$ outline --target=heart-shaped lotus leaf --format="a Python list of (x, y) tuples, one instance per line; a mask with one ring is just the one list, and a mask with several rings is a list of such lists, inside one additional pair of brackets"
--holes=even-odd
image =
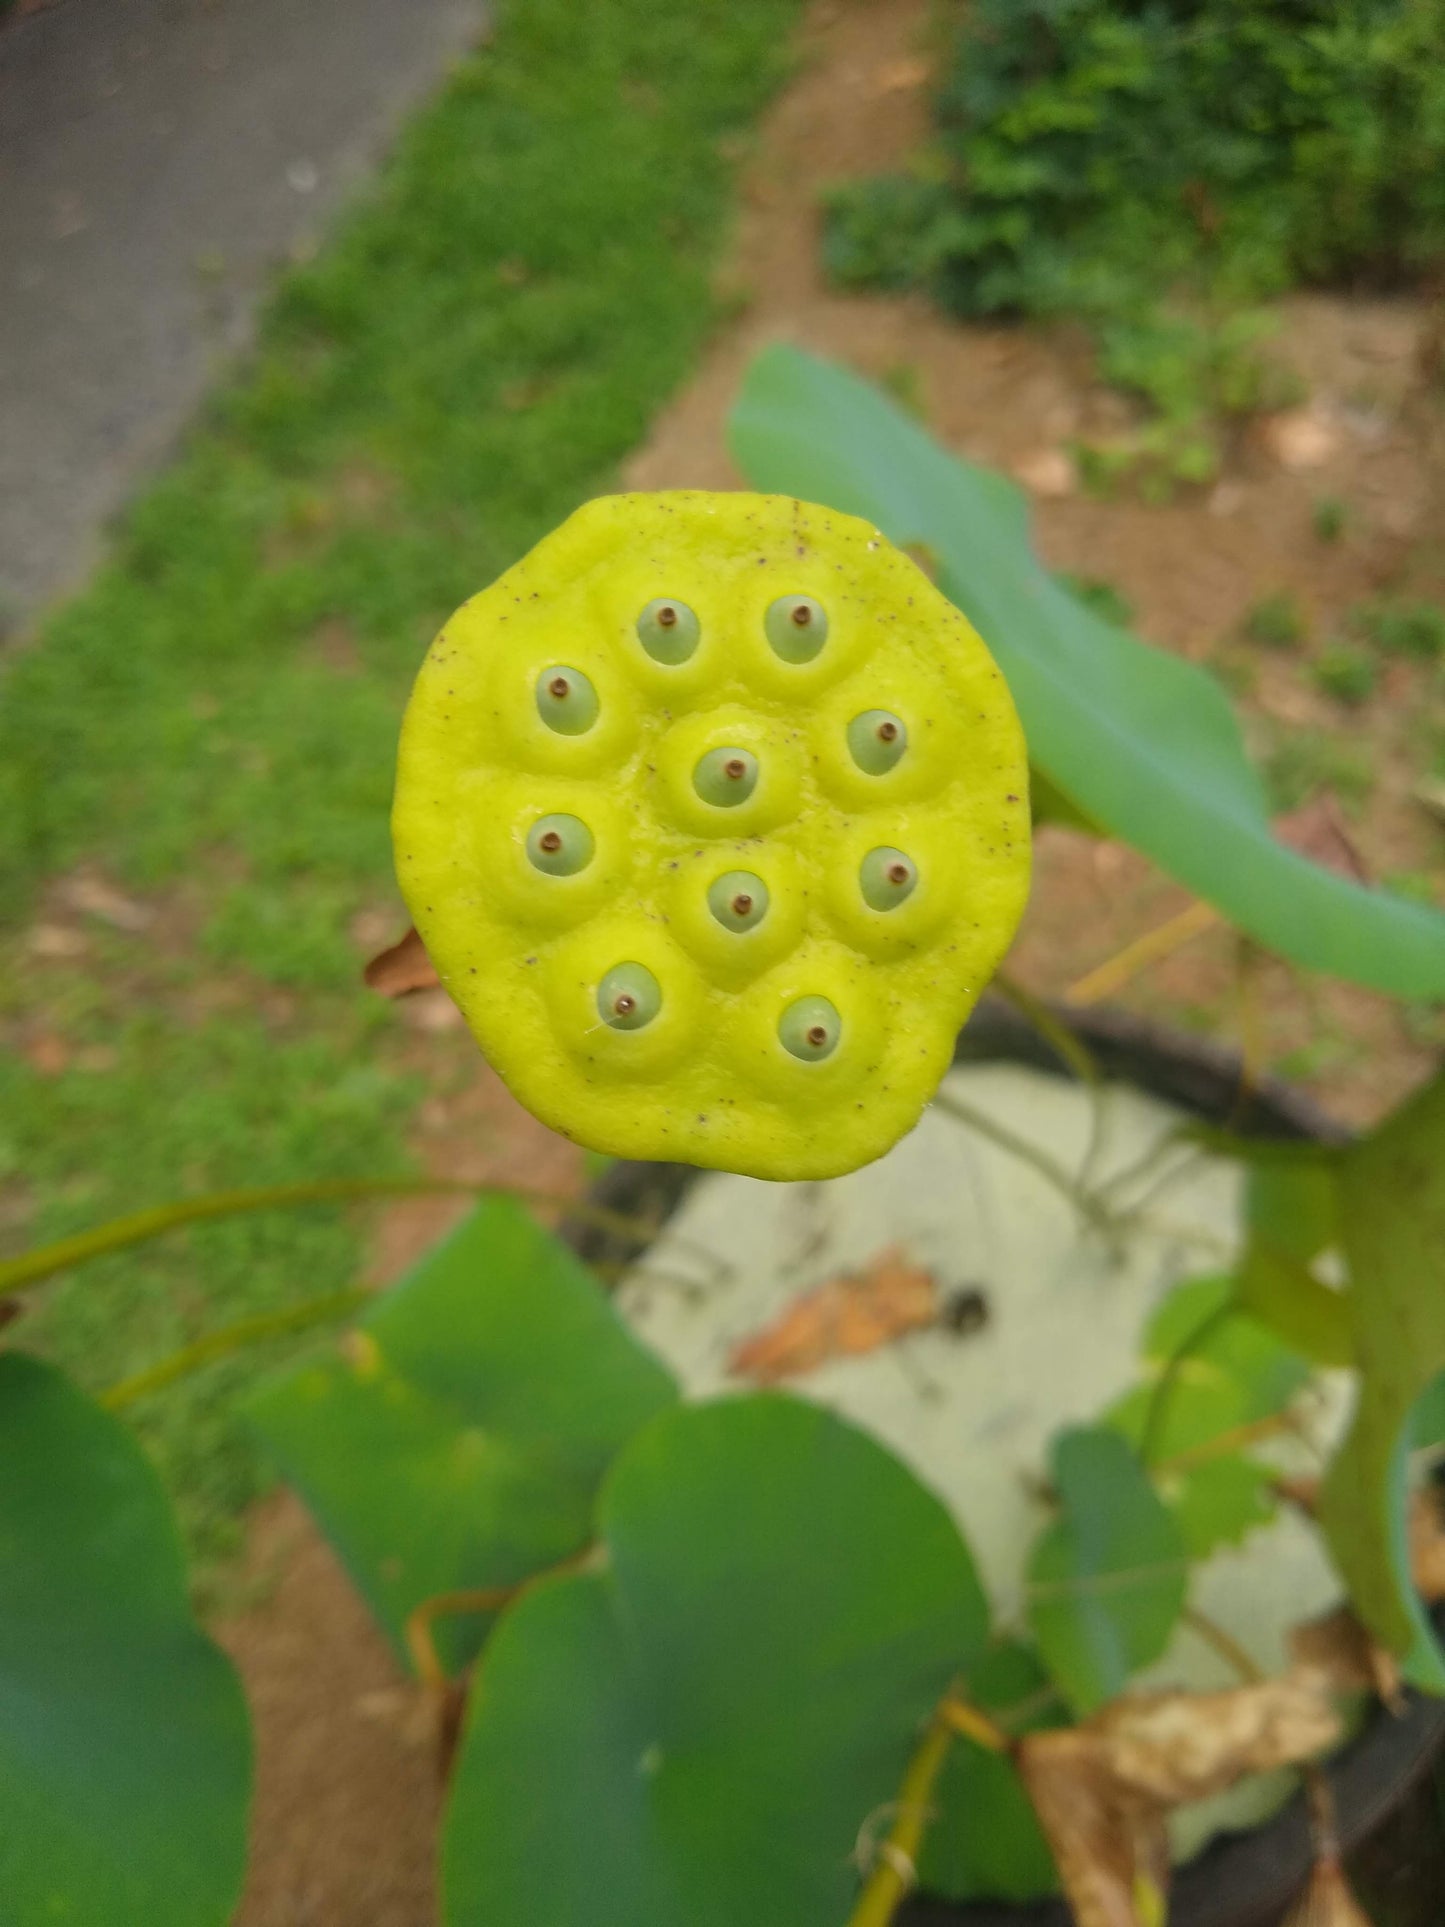
[(448, 1927), (841, 1927), (858, 1886), (858, 1842), (887, 1828), (901, 1777), (933, 1704), (983, 1648), (988, 1614), (969, 1554), (942, 1504), (878, 1444), (832, 1415), (787, 1397), (765, 1393), (667, 1412), (634, 1440), (608, 1476), (599, 1505), (600, 1568), (542, 1582), (506, 1613), (479, 1678), (455, 1778), (443, 1860)]
[(51, 1368), (16, 1352), (0, 1355), (0, 1921), (10, 1927), (220, 1927), (236, 1907), (244, 1868), (251, 1765), (247, 1718), (239, 1685), (229, 1663), (192, 1620), (178, 1535), (161, 1484), (131, 1434)]
[[(508, 1198), (490, 1198), (371, 1310), (331, 1358), (297, 1367), (255, 1394), (249, 1411), (286, 1477), (305, 1498), (403, 1656), (407, 1617), (426, 1599), (452, 1590), (509, 1586), (585, 1547), (597, 1485), (621, 1445), (677, 1393), (668, 1373), (624, 1328), (597, 1282), (571, 1251)], [(475, 1653), (491, 1620), (481, 1613), (438, 1622), (438, 1645), (448, 1663), (458, 1667)]]

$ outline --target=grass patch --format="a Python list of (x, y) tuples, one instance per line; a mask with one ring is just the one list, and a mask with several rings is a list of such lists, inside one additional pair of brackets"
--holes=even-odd
[[(387, 821), (398, 714), (424, 647), (444, 617), (586, 498), (613, 485), (615, 467), (689, 368), (716, 315), (711, 283), (739, 137), (783, 75), (799, 0), (695, 0), (661, 11), (652, 0), (510, 0), (489, 47), (462, 63), (438, 101), (414, 121), (371, 195), (317, 259), (280, 284), (251, 366), (208, 407), (186, 453), (126, 518), (109, 564), (10, 667), (0, 690), (0, 918), (15, 928), (47, 878), (85, 859), (135, 891), (184, 894), (196, 907), (197, 941), (164, 961), (138, 940), (90, 936), (91, 955), (38, 969), (11, 949), (0, 1014), (13, 1041), (44, 1025), (64, 1039), (64, 1066), (11, 1063), (0, 1086), (0, 1178), (16, 1207), (12, 1247), (203, 1187), (398, 1169), (413, 1088), (382, 1047), (387, 1021), (357, 987), (349, 918), (391, 890)], [(16, 1331), (101, 1385), (212, 1325), (338, 1286), (356, 1272), (361, 1234), (343, 1213), (211, 1226), (85, 1271), (53, 1288)], [(222, 1398), (257, 1366), (233, 1361), (136, 1409), (179, 1494), (193, 1549), (215, 1555), (261, 1475)]]

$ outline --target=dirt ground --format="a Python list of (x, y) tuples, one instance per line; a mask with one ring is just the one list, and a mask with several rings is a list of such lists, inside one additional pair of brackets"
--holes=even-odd
[[(818, 191), (830, 181), (883, 168), (915, 148), (926, 131), (925, 0), (819, 0), (807, 20), (804, 68), (768, 120), (747, 166), (744, 213), (724, 282), (735, 317), (626, 470), (630, 487), (736, 486), (721, 427), (748, 359), (765, 342), (790, 338), (908, 390), (950, 447), (1013, 472), (1033, 496), (1037, 547), (1051, 567), (1111, 581), (1133, 604), (1140, 634), (1198, 660), (1212, 659), (1260, 597), (1292, 589), (1324, 635), (1348, 606), (1376, 592), (1414, 585), (1445, 531), (1445, 414), (1422, 401), (1432, 327), (1423, 303), (1301, 299), (1290, 305), (1282, 346), (1309, 388), (1308, 402), (1241, 435), (1216, 486), (1163, 508), (1093, 500), (1078, 488), (1067, 450), (1074, 437), (1110, 434), (1127, 419), (1119, 398), (1095, 385), (1080, 341), (1000, 328), (960, 328), (914, 298), (844, 296), (824, 286), (817, 262)], [(279, 1498), (262, 1511), (253, 1534), (250, 1575), (265, 1601), (221, 1628), (255, 1708), (261, 1761), (254, 1862), (240, 1927), (428, 1927), (433, 1918), (432, 1843), (439, 1806), (425, 1711), (294, 1500)], [(1197, 937), (1128, 985), (1123, 1002), (1228, 1036), (1249, 1025), (1264, 1059), (1299, 1074), (1342, 1119), (1368, 1122), (1424, 1073), (1431, 1036), (1420, 1020), (1378, 998), (1258, 960), (1241, 972), (1237, 942), (1218, 928)], [(1441, 833), (1410, 794), (1421, 671), (1395, 664), (1366, 708), (1347, 714), (1313, 687), (1299, 656), (1258, 652), (1256, 688), (1241, 704), (1252, 741), (1264, 751), (1283, 730), (1328, 729), (1369, 753), (1377, 780), (1347, 832), (1371, 875), (1439, 869)], [(1034, 899), (1010, 968), (1033, 989), (1053, 996), (1188, 904), (1187, 895), (1127, 851), (1048, 828), (1040, 835)], [(396, 1007), (436, 1093), (420, 1114), (421, 1151), (439, 1176), (513, 1176), (565, 1190), (582, 1182), (577, 1154), (520, 1113), (484, 1067), (456, 1073), (467, 1044), (439, 992)], [(425, 1200), (392, 1210), (380, 1230), (374, 1274), (387, 1281), (443, 1228), (456, 1207)], [(1314, 503), (1332, 495), (1349, 505), (1346, 539), (1328, 546), (1312, 532)]]

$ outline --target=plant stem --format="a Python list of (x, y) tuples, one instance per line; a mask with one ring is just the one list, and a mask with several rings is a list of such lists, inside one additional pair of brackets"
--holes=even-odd
[(1174, 917), (1126, 945), (1121, 950), (1071, 985), (1065, 992), (1066, 1002), (1082, 1006), (1100, 1002), (1123, 987), (1144, 969), (1168, 956), (1192, 938), (1221, 921), (1220, 914), (1207, 903), (1196, 901)]
[(1047, 1153), (947, 1090), (939, 1089), (932, 1102), (940, 1110), (969, 1126), (1030, 1167), (1097, 1229), (1107, 1232), (1112, 1228), (1112, 1219), (1101, 1203), (1086, 1191)]
[(1224, 1628), (1197, 1607), (1186, 1604), (1181, 1613), (1181, 1619), (1221, 1657), (1245, 1684), (1258, 1684), (1265, 1678), (1265, 1674), (1239, 1642)]
[(898, 1908), (917, 1881), (916, 1860), (930, 1814), (932, 1793), (953, 1741), (953, 1732), (938, 1710), (932, 1720), (905, 1773), (896, 1804), (894, 1821), (887, 1838), (876, 1846), (870, 1871), (846, 1927), (889, 1927)]
[(131, 1214), (0, 1263), (0, 1296), (30, 1287), (59, 1272), (164, 1235), (190, 1224), (274, 1209), (391, 1196), (421, 1195), (510, 1196), (526, 1203), (556, 1207), (610, 1232), (644, 1243), (656, 1233), (654, 1223), (588, 1203), (566, 1193), (525, 1186), (398, 1176), (375, 1178), (317, 1180), (212, 1193)]
[(926, 1828), (933, 1815), (931, 1804), (934, 1788), (955, 1735), (963, 1735), (988, 1751), (1007, 1756), (1013, 1751), (1010, 1737), (982, 1710), (950, 1691), (939, 1704), (905, 1774), (893, 1811), (895, 1818), (887, 1838), (873, 1848), (872, 1862), (862, 1893), (846, 1927), (889, 1927), (896, 1911), (917, 1880), (917, 1858)]
[(421, 1602), (407, 1618), (405, 1628), (406, 1645), (418, 1677), (424, 1686), (438, 1695), (445, 1693), (451, 1682), (436, 1649), (433, 1626), (440, 1618), (500, 1611), (516, 1597), (528, 1582), (522, 1581), (502, 1586), (460, 1589), (433, 1596)]
[(1005, 972), (999, 970), (993, 979), (996, 990), (1027, 1021), (1085, 1087), (1089, 1104), (1090, 1122), (1087, 1144), (1080, 1163), (1077, 1182), (1086, 1190), (1091, 1184), (1104, 1141), (1106, 1121), (1103, 1077), (1096, 1059), (1078, 1034), (1041, 1000)]
[(120, 1409), (219, 1358), (275, 1336), (298, 1332), (346, 1315), (373, 1300), (376, 1294), (368, 1288), (350, 1287), (280, 1311), (253, 1316), (209, 1333), (151, 1366), (111, 1386), (99, 1395), (99, 1403), (111, 1410)]
[(1006, 1755), (1011, 1751), (1010, 1737), (989, 1715), (965, 1700), (950, 1694), (940, 1705), (937, 1716), (952, 1732), (973, 1740), (975, 1744), (991, 1752)]
[(994, 985), (999, 994), (1029, 1023), (1084, 1084), (1095, 1088), (1102, 1083), (1102, 1075), (1095, 1059), (1081, 1038), (1043, 1002), (1007, 973), (1000, 971), (995, 974)]
[(1282, 1412), (1267, 1415), (1258, 1419), (1242, 1423), (1193, 1447), (1155, 1462), (1150, 1469), (1156, 1473), (1188, 1471), (1232, 1453), (1259, 1440), (1296, 1430), (1290, 1413)]

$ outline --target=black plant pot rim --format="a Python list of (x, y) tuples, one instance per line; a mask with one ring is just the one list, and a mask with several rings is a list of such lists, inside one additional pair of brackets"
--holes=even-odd
[[(1103, 1074), (1245, 1135), (1343, 1144), (1350, 1135), (1302, 1092), (1279, 1080), (1265, 1079), (1245, 1091), (1239, 1055), (1203, 1039), (1117, 1011), (1057, 1009), (1054, 1014), (1086, 1044)], [(1309, 1807), (1301, 1791), (1274, 1816), (1250, 1831), (1222, 1834), (1175, 1875), (1170, 1904), (1170, 1927), (1271, 1927), (1307, 1881), (1315, 1857)], [(1325, 1766), (1336, 1804), (1340, 1839), (1347, 1851), (1364, 1841), (1404, 1802), (1445, 1741), (1445, 1701), (1407, 1692), (1403, 1711), (1395, 1715), (1376, 1703), (1358, 1733)], [(1072, 1075), (1046, 1041), (1000, 998), (985, 997), (958, 1043), (955, 1062), (1011, 1062), (1066, 1076)], [(1072, 1917), (1061, 1899), (1025, 1903), (955, 1902), (918, 1892), (899, 1910), (899, 1927), (1071, 1927)], [(665, 1222), (702, 1172), (690, 1166), (621, 1161), (604, 1172), (591, 1192), (593, 1202)], [(605, 1232), (572, 1220), (563, 1233), (588, 1261), (617, 1263), (637, 1255)]]

